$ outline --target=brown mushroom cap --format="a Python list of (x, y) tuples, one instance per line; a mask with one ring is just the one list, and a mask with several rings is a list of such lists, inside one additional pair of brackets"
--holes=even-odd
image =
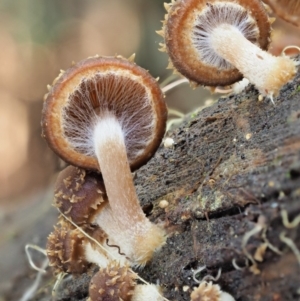
[(99, 174), (88, 172), (83, 169), (72, 166), (69, 166), (62, 170), (59, 174), (56, 182), (55, 191), (54, 205), (77, 225), (82, 226), (88, 224), (107, 202), (107, 198), (102, 178)]
[(99, 265), (99, 263), (104, 263), (108, 260), (106, 255), (103, 250), (98, 248), (98, 244), (103, 245), (108, 238), (105, 232), (99, 227), (91, 227), (85, 230), (86, 233), (99, 243), (95, 242), (86, 237), (79, 229), (73, 227), (70, 223), (60, 220), (54, 231), (48, 236), (46, 251), (49, 261), (49, 265), (54, 268), (54, 273), (57, 274), (63, 272), (75, 274), (79, 274), (85, 272), (91, 263), (95, 263)]
[(290, 23), (296, 26), (300, 27), (300, 1), (298, 0), (262, 0), (265, 2), (270, 6), (275, 13), (277, 15), (281, 18)]
[(58, 76), (45, 99), (42, 120), (43, 135), (52, 149), (63, 159), (73, 165), (94, 170), (99, 170), (98, 162), (94, 152), (93, 137), (93, 130), (97, 118), (108, 112), (115, 114), (122, 127), (124, 134), (129, 162), (132, 170), (137, 168), (144, 164), (152, 157), (159, 145), (164, 134), (167, 115), (166, 107), (160, 87), (154, 78), (145, 70), (130, 61), (118, 56), (119, 57), (94, 57), (81, 61)]
[(132, 296), (135, 285), (135, 281), (136, 275), (129, 271), (129, 267), (125, 266), (120, 266), (117, 262), (113, 261), (114, 262), (110, 262), (106, 268), (100, 268), (99, 272), (96, 273), (91, 280), (89, 288), (89, 296), (91, 301), (107, 301), (105, 300), (114, 301), (130, 301)]
[[(182, 74), (192, 82), (198, 84), (210, 86), (229, 85), (239, 80), (244, 76), (234, 67), (224, 60), (214, 57), (207, 60), (207, 54), (211, 55), (214, 51), (209, 46), (209, 33), (217, 24), (229, 24), (235, 26), (245, 33), (246, 38), (264, 50), (268, 48), (270, 33), (270, 23), (266, 12), (261, 1), (255, 0), (209, 0), (180, 0), (167, 6), (168, 13), (165, 20), (163, 28), (166, 46), (166, 50), (170, 57), (171, 63), (175, 69)], [(206, 38), (206, 36), (200, 36), (199, 31), (207, 33), (207, 47), (199, 49), (196, 42), (200, 38)], [(208, 64), (209, 60), (214, 62), (218, 62), (221, 68), (216, 68), (215, 64)]]
[(46, 250), (49, 261), (49, 265), (54, 268), (54, 273), (57, 274), (61, 272), (65, 272), (69, 273), (78, 274), (85, 272), (90, 264), (85, 260), (84, 251), (84, 246), (83, 246), (85, 238), (81, 232), (77, 229), (73, 229), (66, 227), (55, 227), (55, 229), (48, 237), (47, 245)]

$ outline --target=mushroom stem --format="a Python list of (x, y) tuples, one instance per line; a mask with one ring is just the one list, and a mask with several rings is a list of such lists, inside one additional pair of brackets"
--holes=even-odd
[(231, 25), (227, 24), (223, 24), (214, 29), (211, 38), (211, 44), (214, 50), (222, 57), (238, 69), (244, 76), (246, 78), (258, 88), (259, 92), (272, 98), (273, 95), (277, 95), (282, 86), (292, 79), (296, 73), (296, 63), (287, 57), (276, 57), (267, 52), (262, 50), (257, 46), (244, 37), (242, 33), (238, 29)]
[(94, 142), (96, 155), (100, 166), (109, 201), (113, 212), (119, 223), (125, 226), (133, 227), (138, 223), (144, 220), (145, 216), (139, 204), (136, 193), (128, 161), (124, 137), (121, 126), (115, 117), (108, 115), (98, 121), (94, 131)]
[(127, 156), (124, 134), (121, 125), (114, 116), (107, 114), (97, 120), (94, 130), (94, 145), (95, 151), (101, 170), (110, 206), (117, 229), (111, 229), (114, 223), (110, 221), (110, 227), (106, 227), (101, 223), (105, 222), (104, 216), (97, 219), (99, 225), (105, 229), (110, 237), (110, 231), (116, 233), (121, 231), (118, 236), (120, 237), (118, 242), (122, 245), (122, 249), (135, 265), (143, 265), (151, 258), (154, 251), (164, 243), (164, 232), (158, 226), (151, 223), (145, 216), (141, 208), (137, 197)]

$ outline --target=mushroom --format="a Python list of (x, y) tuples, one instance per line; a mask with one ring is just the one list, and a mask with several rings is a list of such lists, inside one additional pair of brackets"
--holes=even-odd
[[(123, 257), (113, 255), (116, 260), (112, 260), (105, 251), (105, 247), (100, 248), (77, 228), (73, 228), (69, 223), (61, 222), (48, 237), (46, 252), (49, 259), (49, 265), (54, 268), (54, 273), (58, 274), (62, 272), (75, 274), (79, 274), (87, 271), (90, 263), (94, 263), (100, 267), (99, 271), (95, 274), (91, 280), (89, 288), (89, 293), (90, 297), (87, 301), (99, 301), (103, 300), (117, 301), (121, 300), (126, 301), (137, 301), (141, 300), (146, 301), (164, 301), (159, 291), (159, 287), (151, 284), (143, 285), (136, 285), (135, 280), (139, 277), (129, 268), (128, 261)], [(104, 242), (107, 237), (105, 233), (100, 228), (96, 228), (93, 232), (89, 231), (92, 237), (104, 246)]]
[(298, 0), (262, 0), (265, 2), (270, 6), (275, 13), (277, 15), (281, 18), (290, 23), (296, 26), (300, 27), (300, 1)]
[(54, 206), (56, 207), (77, 225), (84, 228), (90, 225), (95, 217), (107, 203), (107, 197), (103, 181), (100, 175), (96, 173), (87, 171), (81, 168), (75, 167), (70, 165), (60, 172), (56, 181), (54, 197)]
[(168, 12), (164, 21), (163, 30), (159, 32), (164, 38), (165, 42), (160, 50), (168, 52), (171, 61), (169, 66), (188, 78), (192, 85), (223, 86), (232, 84), (244, 77), (254, 84), (261, 94), (270, 97), (273, 102), (273, 95), (277, 95), (282, 86), (292, 79), (296, 72), (296, 63), (288, 57), (275, 57), (265, 51), (268, 47), (270, 40), (271, 22), (261, 1), (255, 0), (250, 1), (246, 0), (213, 0), (209, 1), (203, 0), (181, 0), (165, 5)]
[(86, 301), (103, 301), (107, 300), (114, 301), (131, 301), (134, 289), (136, 285), (135, 280), (137, 275), (130, 271), (128, 266), (120, 266), (118, 262), (112, 261), (105, 268), (101, 268), (92, 278), (89, 287), (89, 297)]
[(111, 237), (118, 234), (120, 245), (124, 246), (124, 253), (137, 265), (144, 265), (152, 256), (153, 252), (165, 242), (165, 235), (163, 230), (149, 221), (141, 209), (136, 193), (131, 172), (147, 162), (155, 152), (161, 142), (165, 129), (167, 111), (162, 92), (155, 79), (150, 76), (148, 72), (130, 61), (119, 57), (99, 57), (89, 58), (76, 64), (55, 79), (53, 87), (49, 87), (49, 92), (45, 99), (42, 120), (43, 135), (52, 149), (63, 159), (76, 166), (101, 172), (110, 206), (105, 206), (104, 210), (111, 210), (117, 226), (114, 230), (108, 223), (111, 219), (106, 220), (101, 218), (97, 219), (97, 224)]
[(198, 287), (194, 289), (190, 296), (191, 297), (190, 301), (234, 301), (235, 299), (229, 294), (221, 290), (219, 285), (204, 281), (200, 283)]
[[(95, 243), (89, 240), (79, 229), (75, 228), (64, 222), (60, 222), (60, 225), (56, 226), (54, 231), (48, 236), (46, 251), (49, 261), (49, 265), (54, 268), (54, 273), (57, 274), (61, 272), (76, 274), (80, 274), (86, 271), (92, 262), (102, 267), (106, 267), (110, 261), (107, 251), (111, 252), (104, 244), (107, 238), (107, 236), (102, 229), (97, 228), (92, 231), (90, 229), (88, 234), (103, 246), (103, 248), (99, 248)], [(125, 257), (114, 252), (114, 256), (120, 263), (124, 264), (128, 262)]]
[[(94, 227), (99, 227), (100, 225), (103, 227), (102, 231), (105, 235), (106, 239), (103, 238), (103, 233), (101, 241), (97, 241), (111, 254), (116, 255), (119, 259), (119, 255), (123, 257), (121, 261), (129, 257), (122, 251), (128, 244), (122, 246), (122, 241), (130, 241), (131, 237), (131, 233), (128, 233), (129, 237), (124, 238), (125, 234), (117, 222), (109, 205), (102, 177), (98, 173), (87, 171), (81, 168), (75, 167), (70, 165), (60, 172), (56, 181), (54, 199), (54, 206), (70, 220), (85, 231), (89, 232), (94, 230)], [(62, 218), (59, 223), (66, 224)]]
[(81, 233), (75, 230), (70, 232), (68, 229), (64, 228), (55, 227), (55, 229), (48, 237), (46, 251), (49, 261), (49, 265), (54, 268), (54, 273), (58, 274), (62, 272), (78, 274), (82, 273), (88, 269), (88, 263), (85, 259), (84, 252), (82, 245), (84, 238)]
[(106, 267), (99, 270), (92, 278), (89, 287), (89, 297), (86, 301), (107, 301), (105, 300), (114, 301), (163, 301), (164, 299), (160, 291), (160, 287), (152, 284), (140, 285), (142, 284), (136, 284), (137, 275), (130, 270), (128, 266), (120, 266), (119, 262), (114, 261), (110, 261)]

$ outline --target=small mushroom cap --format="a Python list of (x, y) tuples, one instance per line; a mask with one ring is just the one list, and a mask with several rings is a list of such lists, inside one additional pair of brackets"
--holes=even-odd
[(107, 198), (103, 181), (99, 174), (88, 172), (83, 169), (72, 166), (69, 166), (62, 170), (59, 174), (56, 182), (55, 191), (54, 205), (77, 225), (82, 226), (88, 224), (102, 208), (107, 202)]
[(95, 274), (91, 280), (89, 288), (89, 296), (91, 301), (130, 301), (132, 297), (135, 284), (136, 275), (129, 271), (129, 266), (120, 266), (120, 264), (115, 261), (111, 261), (106, 268), (102, 268)]
[(300, 1), (298, 0), (264, 0), (272, 9), (275, 13), (278, 16), (288, 22), (296, 26), (300, 27)]
[(84, 255), (84, 245), (85, 238), (83, 234), (77, 229), (73, 229), (65, 226), (61, 227), (55, 227), (55, 229), (48, 237), (46, 249), (47, 254), (49, 261), (49, 265), (53, 267), (55, 275), (62, 272), (77, 274), (83, 273), (88, 269), (89, 263), (85, 260)]
[[(236, 0), (232, 1), (228, 0), (183, 0), (170, 3), (167, 7), (168, 13), (164, 22), (163, 29), (166, 47), (166, 50), (170, 57), (170, 66), (190, 80), (193, 86), (199, 85), (214, 86), (224, 86), (232, 84), (242, 79), (242, 75), (238, 70), (216, 54), (212, 48), (210, 48), (209, 36), (213, 29), (219, 24), (227, 24), (235, 26), (244, 33), (246, 38), (257, 45), (264, 50), (267, 49), (270, 41), (270, 32), (271, 28), (267, 13), (261, 1), (255, 0)], [(201, 44), (198, 42), (201, 38)]]
[(144, 164), (152, 157), (159, 145), (164, 135), (167, 116), (167, 111), (162, 92), (156, 80), (144, 69), (129, 61), (119, 56), (117, 57), (97, 57), (85, 59), (74, 65), (59, 76), (55, 81), (45, 99), (42, 117), (43, 136), (47, 141), (50, 147), (63, 159), (73, 165), (93, 170), (101, 171), (94, 150), (93, 132), (97, 119), (104, 115), (108, 112), (115, 115), (120, 123), (124, 134), (129, 162), (132, 170), (136, 169)]

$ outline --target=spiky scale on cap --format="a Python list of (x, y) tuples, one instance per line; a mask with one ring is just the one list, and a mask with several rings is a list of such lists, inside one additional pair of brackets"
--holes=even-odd
[(107, 300), (114, 301), (130, 301), (132, 296), (135, 285), (136, 275), (130, 271), (128, 266), (121, 266), (117, 261), (111, 261), (106, 268), (100, 268), (99, 272), (96, 273), (91, 280), (89, 290), (90, 301), (103, 301)]
[(157, 34), (163, 37), (164, 37), (164, 31), (163, 30), (159, 30), (155, 32), (157, 33)]
[(82, 273), (87, 270), (88, 266), (88, 262), (84, 259), (84, 250), (83, 245), (85, 238), (79, 230), (65, 227), (55, 227), (55, 229), (48, 237), (47, 245), (46, 250), (49, 261), (49, 265), (53, 267), (55, 275), (62, 272), (77, 274)]
[(69, 166), (60, 172), (56, 184), (55, 191), (54, 206), (58, 207), (65, 215), (78, 225), (86, 225), (98, 212), (107, 200), (104, 184), (100, 175), (93, 173), (88, 173), (83, 169), (72, 166)]
[(43, 101), (45, 101), (48, 96), (48, 93), (46, 93), (43, 97)]
[(164, 52), (166, 52), (166, 45), (163, 43), (159, 43), (160, 49), (159, 47), (159, 51)]
[(55, 85), (55, 84), (60, 78), (64, 73), (65, 71), (61, 69), (60, 68), (60, 73), (59, 74), (53, 81), (52, 86)]
[(128, 61), (131, 62), (133, 62), (134, 64), (136, 55), (134, 52), (129, 58), (128, 56)]
[(172, 5), (171, 3), (166, 3), (165, 1), (164, 6), (165, 10), (168, 12), (170, 9)]

